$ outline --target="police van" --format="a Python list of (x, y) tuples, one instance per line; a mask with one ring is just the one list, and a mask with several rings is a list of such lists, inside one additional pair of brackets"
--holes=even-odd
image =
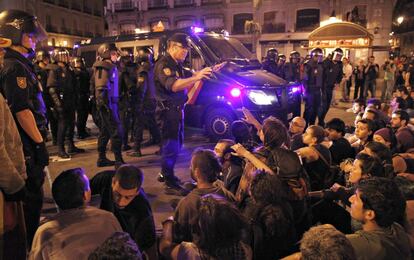
[(211, 139), (228, 138), (231, 134), (230, 128), (233, 121), (243, 117), (242, 107), (248, 108), (260, 122), (268, 116), (274, 116), (286, 123), (300, 114), (301, 96), (302, 86), (298, 83), (288, 82), (262, 69), (259, 61), (240, 41), (228, 35), (211, 32), (204, 32), (201, 28), (192, 27), (185, 29), (117, 36), (96, 38), (83, 41), (77, 46), (77, 54), (84, 58), (87, 66), (91, 67), (95, 60), (97, 48), (103, 43), (114, 43), (120, 50), (127, 51), (135, 56), (140, 48), (145, 46), (153, 48), (155, 60), (166, 53), (168, 38), (177, 32), (187, 33), (191, 49), (184, 63), (184, 67), (189, 76), (192, 71), (197, 71), (203, 68), (225, 62), (225, 66), (214, 73), (212, 78), (204, 81), (189, 91), (189, 100), (185, 107), (185, 125), (192, 127), (204, 128)]

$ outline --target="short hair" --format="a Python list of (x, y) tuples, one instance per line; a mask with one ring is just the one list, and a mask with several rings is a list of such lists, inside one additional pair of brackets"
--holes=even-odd
[(414, 200), (414, 182), (410, 180), (405, 177), (401, 176), (396, 176), (393, 180), (395, 181), (406, 200)]
[(371, 141), (366, 144), (365, 147), (370, 149), (380, 161), (382, 166), (388, 170), (391, 170), (392, 172), (386, 172), (387, 175), (393, 173), (392, 159), (392, 153), (390, 149), (385, 145), (384, 144), (379, 142)]
[(360, 105), (361, 106), (365, 107), (366, 104), (364, 99), (360, 98), (358, 98), (354, 100), (353, 103), (356, 103)]
[(342, 134), (343, 136), (345, 133), (345, 125), (344, 121), (338, 118), (334, 118), (332, 119), (326, 123), (325, 128), (333, 129), (334, 130)]
[(193, 169), (198, 168), (201, 174), (204, 176), (205, 180), (211, 183), (217, 180), (218, 177), (222, 169), (221, 165), (218, 159), (213, 151), (209, 149), (207, 149), (197, 148), (192, 154)]
[(376, 109), (380, 109), (381, 107), (381, 100), (376, 98), (371, 98), (367, 100), (367, 106), (372, 106)]
[(395, 221), (400, 223), (404, 222), (406, 206), (406, 201), (402, 193), (395, 182), (391, 179), (378, 177), (374, 177), (363, 180), (358, 184), (357, 189), (359, 191), (361, 200), (362, 200), (364, 209), (375, 211), (375, 221), (379, 226), (384, 228), (391, 226)]
[(232, 123), (231, 127), (231, 131), (233, 136), (234, 136), (236, 144), (237, 143), (243, 143), (247, 141), (251, 138), (251, 135), (249, 127), (246, 122), (245, 122), (241, 120), (236, 120)]
[(399, 109), (399, 110), (394, 111), (392, 114), (398, 115), (400, 118), (400, 120), (405, 120), (407, 125), (410, 119), (409, 114), (404, 110)]
[(140, 189), (143, 182), (143, 172), (136, 166), (129, 164), (124, 164), (117, 169), (115, 174), (113, 178), (115, 179), (113, 180), (118, 181), (118, 182), (122, 189), (128, 189), (126, 190), (135, 189)]
[(89, 255), (88, 260), (122, 260), (126, 259), (137, 260), (141, 260), (142, 256), (140, 251), (134, 240), (132, 239), (128, 233), (124, 232), (116, 232)]
[(225, 144), (225, 148), (224, 149), (223, 154), (226, 154), (232, 151), (232, 150), (233, 149), (229, 148), (235, 144), (235, 141), (231, 139), (220, 139), (217, 143), (217, 144), (221, 143)]
[(361, 119), (356, 123), (362, 123), (367, 125), (368, 126), (368, 130), (371, 131), (372, 131), (372, 136), (376, 130), (376, 126), (374, 121), (369, 119)]
[(355, 159), (359, 160), (361, 163), (361, 171), (362, 175), (372, 176), (379, 177), (384, 177), (384, 173), (382, 164), (381, 163), (378, 158), (376, 158), (364, 153), (360, 153), (356, 155)]
[(279, 147), (283, 144), (287, 143), (289, 139), (288, 131), (282, 121), (274, 117), (270, 116), (264, 120), (262, 129), (264, 137), (264, 146), (270, 148), (275, 148)]
[(81, 207), (84, 203), (84, 192), (89, 190), (89, 180), (85, 176), (84, 170), (81, 168), (74, 168), (62, 172), (54, 181), (52, 185), (52, 196), (59, 208), (63, 210)]
[(325, 131), (324, 130), (321, 126), (313, 125), (312, 125), (308, 128), (312, 130), (312, 136), (316, 138), (317, 139), (317, 143), (319, 143), (323, 142), (326, 135)]
[(287, 199), (287, 195), (286, 191), (282, 182), (278, 176), (269, 174), (263, 171), (257, 170), (251, 183), (250, 190), (252, 198), (259, 204), (272, 204), (280, 202)]
[(397, 90), (404, 93), (404, 94), (409, 95), (409, 92), (407, 88), (405, 87), (407, 86), (401, 85), (397, 87)]
[(302, 255), (301, 259), (306, 260), (326, 260), (333, 259), (352, 260), (357, 259), (355, 252), (351, 243), (346, 237), (345, 235), (330, 225), (321, 225), (310, 228), (303, 236), (300, 246), (300, 251)]

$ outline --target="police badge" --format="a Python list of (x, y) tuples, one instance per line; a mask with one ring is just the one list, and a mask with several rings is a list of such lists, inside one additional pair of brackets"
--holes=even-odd
[(171, 76), (172, 72), (171, 72), (170, 68), (164, 68), (163, 71), (165, 75), (170, 76)]
[(26, 77), (16, 77), (16, 81), (18, 86), (20, 87), (18, 88), (24, 89), (28, 86), (27, 85)]

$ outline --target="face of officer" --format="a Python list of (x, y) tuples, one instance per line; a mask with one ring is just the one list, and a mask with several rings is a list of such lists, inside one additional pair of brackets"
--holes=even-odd
[(184, 47), (181, 43), (173, 42), (171, 42), (171, 47), (170, 45), (169, 53), (172, 57), (172, 58), (178, 62), (184, 62), (189, 51), (189, 48)]
[(115, 63), (118, 61), (118, 52), (114, 50), (111, 50), (110, 53), (111, 60), (114, 64)]
[(22, 36), (22, 43), (21, 41), (22, 46), (28, 49), (35, 49), (37, 41), (35, 34), (29, 33), (24, 33)]

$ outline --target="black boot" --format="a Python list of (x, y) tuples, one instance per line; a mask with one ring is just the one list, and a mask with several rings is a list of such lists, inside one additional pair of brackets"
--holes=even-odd
[(74, 145), (74, 143), (70, 143), (69, 145), (68, 152), (70, 154), (80, 153), (84, 153), (86, 151), (83, 149), (79, 148)]
[(120, 165), (125, 164), (124, 159), (123, 161), (122, 154), (120, 153), (115, 153), (115, 164), (119, 164)]
[(102, 167), (113, 166), (115, 165), (115, 161), (109, 160), (108, 158), (104, 157), (102, 158), (98, 158), (97, 163), (97, 167)]
[(67, 153), (66, 152), (64, 147), (60, 147), (58, 152), (58, 156), (63, 159), (71, 158), (69, 157), (71, 156)]

